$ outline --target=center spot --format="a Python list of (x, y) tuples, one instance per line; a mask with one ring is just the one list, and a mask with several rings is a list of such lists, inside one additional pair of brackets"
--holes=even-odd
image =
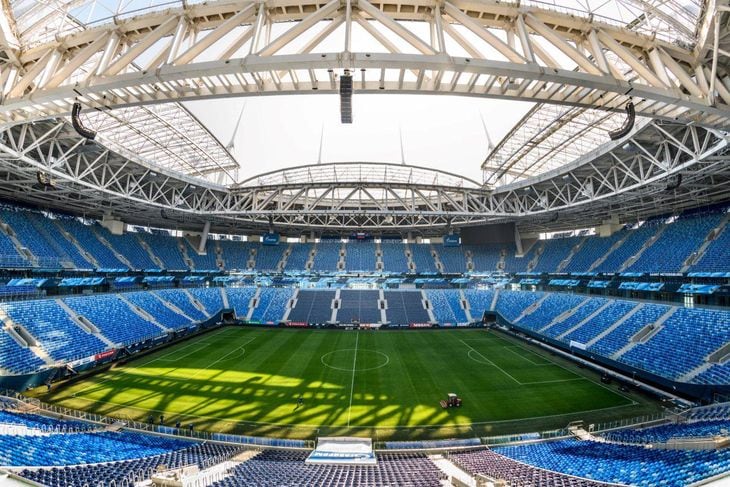
[(332, 351), (322, 355), (321, 360), (322, 364), (330, 368), (346, 372), (353, 372), (354, 365), (354, 371), (359, 372), (377, 369), (386, 366), (390, 360), (389, 356), (385, 353), (373, 350), (363, 349), (357, 349), (357, 356), (355, 360), (355, 354), (356, 350), (354, 349), (341, 349)]

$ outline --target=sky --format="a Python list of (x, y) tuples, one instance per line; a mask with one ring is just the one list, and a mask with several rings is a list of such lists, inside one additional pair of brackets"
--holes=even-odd
[[(482, 182), (481, 164), (489, 153), (484, 125), (496, 145), (533, 104), (523, 102), (450, 96), (381, 94), (353, 94), (353, 124), (340, 124), (339, 95), (329, 94), (236, 98), (187, 102), (187, 106), (226, 147), (233, 140), (233, 154), (241, 166), (240, 179), (283, 168), (319, 162), (320, 139), (322, 143), (321, 163), (352, 161), (401, 163), (401, 135), (405, 163), (447, 171)], [(243, 113), (239, 129), (234, 133), (242, 107)]]

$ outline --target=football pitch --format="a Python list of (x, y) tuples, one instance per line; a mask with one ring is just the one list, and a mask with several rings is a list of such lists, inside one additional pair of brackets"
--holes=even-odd
[[(500, 434), (564, 427), (569, 421), (583, 419), (591, 423), (655, 412), (658, 404), (637, 394), (621, 394), (615, 385), (601, 385), (597, 375), (525, 343), (488, 330), (377, 331), (302, 330), (228, 327), (218, 329), (98, 373), (59, 386), (47, 394), (42, 387), (33, 393), (45, 402), (112, 416), (143, 421), (164, 415), (166, 425), (195, 423), (197, 429), (298, 438), (332, 435), (364, 435), (378, 439), (401, 438), (430, 438)], [(439, 403), (450, 391), (463, 398), (463, 407), (443, 409)]]

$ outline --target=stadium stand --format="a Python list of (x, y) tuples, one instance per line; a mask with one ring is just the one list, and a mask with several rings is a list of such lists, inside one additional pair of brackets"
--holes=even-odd
[(730, 470), (730, 450), (672, 450), (650, 449), (638, 446), (629, 446), (593, 441), (584, 441), (569, 439), (537, 443), (528, 445), (494, 448), (495, 452), (513, 459), (536, 467), (598, 481), (638, 486), (652, 486), (656, 485), (681, 487)]
[(412, 252), (412, 258), (416, 266), (416, 272), (421, 273), (436, 273), (437, 271), (434, 259), (431, 253), (431, 246), (428, 244), (410, 244), (409, 246)]
[(210, 240), (206, 243), (205, 253), (200, 255), (190, 242), (183, 238), (183, 243), (188, 257), (193, 263), (194, 269), (198, 271), (214, 271), (219, 269), (216, 253), (216, 241)]
[(473, 475), (481, 474), (491, 478), (508, 480), (509, 485), (551, 487), (598, 487), (605, 484), (574, 477), (536, 467), (512, 460), (491, 450), (476, 450), (465, 452), (453, 452), (449, 454), (449, 459), (464, 470)]
[(718, 226), (723, 216), (718, 213), (701, 217), (679, 217), (674, 223), (666, 224), (663, 232), (656, 241), (651, 244), (627, 270), (634, 272), (655, 272), (660, 262), (661, 269), (666, 272), (677, 272), (681, 271), (684, 263), (693, 251), (700, 247), (711, 230)]
[(245, 319), (249, 312), (251, 300), (254, 296), (256, 292), (256, 287), (231, 287), (225, 289), (229, 304), (235, 311), (236, 317), (239, 319)]
[(176, 289), (163, 289), (161, 290), (154, 291), (158, 296), (167, 301), (182, 311), (186, 315), (195, 321), (203, 321), (209, 318), (209, 316), (195, 306), (186, 293)]
[(102, 243), (97, 236), (97, 231), (102, 228), (97, 224), (87, 225), (75, 219), (66, 219), (61, 221), (64, 228), (79, 244), (84, 250), (93, 256), (100, 268), (107, 269), (127, 269), (127, 266), (118, 259), (112, 250)]
[(400, 243), (390, 242), (385, 241), (381, 243), (382, 259), (385, 271), (390, 272), (409, 272), (408, 261), (404, 251), (404, 244)]
[(69, 466), (57, 468), (26, 469), (21, 472), (21, 476), (50, 487), (62, 487), (92, 485), (132, 485), (136, 482), (144, 481), (152, 476), (160, 466), (171, 469), (194, 465), (204, 469), (227, 460), (240, 451), (240, 447), (228, 446), (212, 443), (196, 444), (179, 450), (127, 461), (122, 461), (82, 466)]
[(474, 266), (474, 271), (496, 271), (498, 263), (500, 262), (503, 245), (501, 244), (487, 244), (483, 245), (463, 245), (462, 247), (465, 252), (469, 252)]
[[(541, 329), (541, 332), (550, 337), (557, 337), (568, 332), (577, 326), (595, 312), (602, 306), (607, 303), (607, 300), (600, 298), (588, 298), (585, 302), (575, 309), (573, 313), (560, 319), (557, 319), (555, 323), (546, 329)], [(580, 336), (577, 332), (574, 336)], [(576, 328), (575, 332), (579, 331)]]
[(288, 271), (301, 271), (306, 270), (306, 265), (309, 259), (312, 248), (312, 245), (308, 243), (293, 243), (291, 246), (291, 252), (287, 258), (285, 268)]
[(707, 438), (717, 436), (727, 436), (730, 429), (730, 420), (706, 420), (689, 423), (671, 424), (650, 427), (641, 429), (624, 429), (605, 433), (601, 436), (611, 442), (634, 444), (664, 443), (671, 439), (680, 438)]
[(560, 316), (567, 312), (572, 310), (579, 306), (581, 302), (585, 300), (585, 296), (577, 295), (570, 295), (555, 293), (557, 294), (549, 294), (532, 313), (526, 315), (521, 319), (515, 322), (521, 325), (531, 329), (539, 330), (543, 327), (547, 326)]
[(0, 304), (0, 306), (15, 323), (22, 325), (38, 340), (42, 343), (43, 347), (54, 360), (68, 361), (91, 356), (108, 348), (106, 344), (98, 338), (82, 329), (72, 321), (65, 310), (54, 299), (39, 299), (41, 300), (23, 301)]
[(490, 290), (484, 290), (468, 289), (463, 291), (469, 305), (471, 315), (473, 319), (481, 319), (484, 313), (491, 310), (491, 306), (494, 296), (494, 291)]
[(92, 269), (93, 265), (84, 257), (82, 256), (77, 247), (65, 238), (58, 235), (58, 228), (54, 221), (60, 222), (60, 219), (54, 220), (35, 212), (25, 212), (24, 215), (28, 221), (37, 231), (41, 240), (45, 240), (55, 251), (56, 255), (62, 260), (69, 260), (73, 268), (78, 269)]
[[(30, 213), (25, 211), (3, 210), (0, 213), (0, 221), (4, 222), (11, 228), (19, 242), (24, 246), (29, 249), (34, 256), (39, 259), (38, 266), (51, 268), (56, 267), (61, 268), (61, 257), (51, 244), (36, 228), (28, 217)], [(5, 249), (0, 249), (1, 255), (5, 255)], [(12, 242), (8, 240), (11, 246)]]
[(7, 333), (3, 330), (0, 330), (0, 368), (16, 374), (30, 373), (43, 367), (45, 363), (29, 349), (21, 346)]
[(282, 320), (286, 311), (287, 304), (293, 295), (292, 288), (261, 288), (258, 302), (251, 316), (251, 320), (263, 323), (277, 324)]
[(289, 315), (289, 321), (316, 324), (331, 322), (333, 308), (332, 303), (335, 297), (335, 291), (313, 291), (301, 290), (296, 297), (296, 303)]
[(278, 266), (283, 257), (284, 253), (287, 249), (287, 245), (279, 244), (281, 245), (267, 245), (259, 244), (255, 246), (256, 251), (255, 258), (255, 269), (260, 272), (269, 272), (278, 270)]
[(467, 272), (467, 264), (465, 255), (461, 248), (455, 247), (439, 246), (437, 251), (445, 273), (457, 273), (461, 274)]
[(619, 272), (625, 263), (639, 251), (658, 230), (656, 223), (647, 222), (637, 229), (628, 231), (628, 235), (621, 245), (610, 253), (603, 262), (598, 265), (594, 270), (596, 272)]
[(624, 301), (612, 301), (590, 320), (586, 322), (563, 338), (566, 342), (574, 341), (585, 344), (605, 331), (612, 325), (636, 307), (636, 303)]
[(224, 307), (223, 299), (219, 288), (188, 288), (188, 292), (205, 307), (208, 315), (211, 316), (221, 311)]
[(423, 297), (420, 291), (385, 291), (384, 296), (387, 303), (386, 308), (386, 316), (389, 323), (399, 325), (407, 325), (417, 323), (426, 323), (430, 322), (429, 316), (422, 302)]
[(83, 316), (100, 329), (104, 336), (116, 343), (129, 345), (160, 334), (161, 329), (142, 318), (131, 310), (127, 304), (115, 295), (96, 295), (94, 296), (65, 298), (64, 302), (75, 312)]
[(266, 450), (251, 459), (242, 463), (235, 468), (232, 476), (222, 481), (215, 483), (212, 487), (235, 487), (244, 486), (277, 487), (285, 485), (319, 486), (323, 487), (345, 485), (369, 486), (440, 487), (442, 475), (436, 465), (430, 461), (426, 455), (421, 453), (383, 453), (378, 456), (378, 463), (374, 466), (322, 465), (303, 463), (309, 452)]
[(503, 291), (499, 293), (495, 309), (511, 322), (515, 322), (520, 315), (532, 305), (544, 297), (544, 293), (533, 293), (514, 291)]
[(597, 261), (606, 255), (611, 248), (622, 239), (627, 236), (626, 231), (618, 231), (608, 237), (601, 237), (597, 235), (592, 236), (586, 239), (584, 243), (575, 253), (564, 270), (566, 272), (573, 273), (588, 272)]
[(178, 241), (176, 238), (166, 234), (140, 232), (136, 235), (142, 240), (151, 248), (155, 254), (163, 263), (166, 270), (189, 270), (189, 266), (185, 262), (179, 248)]
[(222, 251), (222, 257), (224, 264), (226, 270), (248, 270), (248, 262), (251, 257), (251, 250), (256, 248), (256, 244), (250, 242), (246, 242), (226, 240), (219, 240), (218, 245)]
[(426, 290), (426, 295), (432, 306), (433, 313), (437, 321), (441, 324), (459, 324), (468, 322), (465, 312), (461, 305), (461, 296), (459, 290)]
[(378, 305), (379, 295), (379, 291), (375, 290), (340, 290), (339, 307), (337, 314), (337, 320), (341, 323), (351, 323), (355, 322), (364, 323), (377, 323), (381, 321), (381, 314)]
[[(628, 344), (630, 339), (644, 327), (653, 323), (668, 311), (669, 307), (661, 305), (646, 304), (642, 306), (638, 306), (636, 312), (631, 315), (618, 327), (603, 337), (590, 348), (605, 356), (610, 356), (615, 353)], [(613, 308), (613, 310), (622, 310), (633, 308), (636, 304), (625, 302), (621, 308)], [(618, 321), (617, 318), (612, 318), (614, 323)]]
[(558, 238), (548, 239), (543, 242), (543, 250), (533, 270), (535, 272), (556, 272), (561, 264), (570, 254), (572, 250), (584, 237), (569, 237), (567, 238)]
[(164, 304), (154, 293), (143, 291), (139, 292), (125, 293), (123, 297), (147, 313), (155, 319), (158, 323), (167, 328), (175, 329), (189, 325), (193, 322), (189, 317), (179, 314)]
[(359, 241), (355, 240), (347, 243), (345, 260), (346, 264), (346, 270), (355, 272), (359, 271), (374, 272), (376, 269), (376, 249), (375, 244), (371, 241)]
[(322, 241), (316, 244), (316, 254), (313, 263), (313, 270), (318, 271), (337, 271), (340, 257), (339, 253), (342, 246), (341, 242)]
[(703, 255), (700, 256), (699, 260), (692, 265), (691, 270), (697, 272), (720, 272), (727, 271), (730, 260), (730, 226), (726, 224), (721, 232), (709, 245), (706, 249)]

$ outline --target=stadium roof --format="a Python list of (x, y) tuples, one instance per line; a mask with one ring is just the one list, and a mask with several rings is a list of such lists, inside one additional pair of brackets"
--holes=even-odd
[[(667, 147), (681, 147), (699, 163), (723, 150), (716, 143), (708, 155), (700, 142), (705, 133), (720, 141), (730, 126), (730, 43), (727, 0), (687, 1), (633, 0), (538, 2), (447, 1), (439, 3), (405, 0), (389, 3), (358, 0), (324, 3), (301, 0), (182, 2), (127, 0), (23, 0), (5, 3), (0, 30), (2, 105), (0, 128), (67, 116), (75, 100), (86, 107), (82, 122), (99, 133), (100, 151), (192, 186), (239, 193), (251, 184), (282, 187), (286, 178), (300, 179), (317, 162), (328, 163), (319, 144), (319, 158), (303, 157), (300, 147), (283, 137), (276, 150), (292, 146), (287, 164), (274, 171), (255, 148), (256, 140), (233, 144), (239, 133), (267, 120), (230, 117), (216, 125), (216, 113), (201, 100), (225, 97), (243, 110), (239, 96), (275, 94), (336, 93), (341, 69), (355, 68), (355, 93), (452, 94), (533, 102), (514, 127), (500, 115), (483, 118), (488, 136), (505, 135), (496, 145), (472, 137), (457, 142), (447, 128), (433, 129), (438, 116), (421, 118), (420, 140), (439, 140), (458, 155), (461, 147), (478, 145), (484, 156), (457, 157), (460, 162), (407, 159), (408, 147), (427, 144), (400, 136), (400, 163), (434, 168), (442, 181), (448, 179), (441, 170), (467, 175), (437, 186), (480, 191), (485, 199), (514, 194), (514, 188), (535, 195), (534, 202), (547, 213), (576, 206), (581, 194), (592, 202), (581, 210), (595, 221), (601, 214), (591, 180), (613, 164), (634, 175), (636, 169), (621, 158), (637, 151), (665, 173), (661, 184), (671, 187), (666, 178), (678, 176), (671, 163), (678, 156)], [(398, 156), (388, 158), (388, 171), (380, 171), (355, 147), (339, 160), (358, 164), (324, 164), (319, 173), (329, 185), (347, 181), (354, 167), (369, 169), (369, 198), (384, 196), (397, 171)], [(628, 100), (635, 101), (638, 117), (632, 137), (641, 138), (652, 132), (654, 147), (624, 142), (625, 155), (605, 134), (623, 124), (623, 108)], [(561, 194), (565, 204), (557, 205), (539, 189), (545, 181), (572, 180), (582, 170), (578, 194)], [(530, 215), (534, 208), (522, 202), (508, 208), (493, 207), (474, 212), (504, 218)], [(627, 187), (626, 181), (614, 181), (612, 206), (620, 203)], [(480, 126), (479, 109), (453, 116)], [(294, 102), (290, 115), (307, 123), (306, 113)], [(695, 124), (701, 128), (684, 140), (675, 133)], [(640, 173), (634, 182), (650, 196), (649, 181)], [(423, 200), (431, 212), (442, 210), (429, 196)], [(4, 158), (18, 157), (17, 148), (5, 146)], [(300, 186), (320, 183), (316, 177), (295, 182)], [(145, 201), (154, 207), (156, 195), (148, 194)], [(334, 193), (350, 197), (346, 187)], [(78, 175), (59, 175), (78, 182)], [(379, 193), (372, 187), (381, 178)], [(19, 134), (7, 132), (6, 140)]]

